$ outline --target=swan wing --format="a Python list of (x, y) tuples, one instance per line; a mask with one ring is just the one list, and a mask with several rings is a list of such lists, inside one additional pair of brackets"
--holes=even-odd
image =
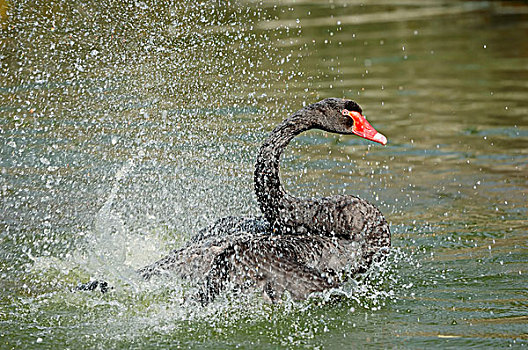
[(280, 236), (266, 235), (240, 240), (231, 245), (215, 258), (211, 269), (207, 275), (201, 299), (204, 303), (211, 301), (222, 290), (230, 288), (241, 289), (252, 286), (260, 287), (265, 298), (273, 302), (278, 301), (287, 290), (294, 300), (305, 299), (309, 294), (336, 287), (340, 284), (341, 280), (335, 270), (313, 263), (321, 260), (322, 249), (321, 242), (306, 236)]
[(270, 231), (268, 222), (262, 217), (239, 217), (229, 216), (217, 220), (212, 224), (203, 228), (194, 236), (190, 239), (189, 244), (195, 244), (211, 238), (217, 238), (235, 235), (239, 235), (245, 233), (254, 235), (266, 233)]

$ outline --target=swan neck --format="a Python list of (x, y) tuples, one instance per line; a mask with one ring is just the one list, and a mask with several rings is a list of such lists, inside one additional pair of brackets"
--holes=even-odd
[(262, 145), (258, 154), (255, 172), (255, 191), (260, 208), (267, 221), (275, 228), (283, 227), (285, 223), (281, 219), (282, 214), (291, 211), (293, 203), (299, 200), (286, 193), (281, 183), (279, 174), (280, 158), (284, 150), (293, 138), (299, 134), (314, 127), (314, 122), (306, 115), (302, 113), (297, 113), (288, 118), (274, 129), (266, 140)]

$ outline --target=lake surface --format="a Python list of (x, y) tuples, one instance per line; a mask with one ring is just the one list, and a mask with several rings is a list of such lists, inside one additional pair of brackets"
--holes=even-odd
[[(325, 348), (527, 348), (528, 342), (528, 6), (522, 2), (436, 1), (318, 1), (174, 3), (170, 1), (59, 1), (0, 1), (0, 348)], [(317, 299), (268, 305), (258, 296), (233, 297), (228, 294), (203, 309), (184, 301), (188, 287), (175, 280), (139, 281), (133, 270), (163, 256), (217, 218), (228, 215), (258, 215), (252, 180), (256, 150), (274, 125), (303, 106), (331, 96), (356, 99), (371, 123), (390, 140), (385, 147), (354, 137), (309, 132), (295, 139), (282, 159), (282, 179), (287, 190), (299, 196), (321, 196), (339, 193), (356, 194), (378, 205), (392, 226), (393, 249), (387, 262), (343, 287), (340, 300)], [(103, 277), (116, 288), (106, 294), (70, 292), (78, 282)]]

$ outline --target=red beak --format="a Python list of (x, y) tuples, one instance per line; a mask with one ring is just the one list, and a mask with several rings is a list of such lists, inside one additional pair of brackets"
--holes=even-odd
[(382, 134), (376, 131), (370, 124), (362, 114), (358, 112), (352, 111), (343, 110), (342, 113), (349, 116), (354, 120), (354, 124), (352, 130), (353, 133), (365, 139), (380, 143), (380, 144), (385, 145), (387, 144), (387, 138)]

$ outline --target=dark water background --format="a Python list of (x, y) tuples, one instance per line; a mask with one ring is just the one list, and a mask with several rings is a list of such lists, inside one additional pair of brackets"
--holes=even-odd
[[(526, 347), (528, 343), (528, 5), (524, 2), (450, 1), (328, 1), (236, 2), (106, 1), (27, 1), (0, 2), (0, 348), (144, 348), (148, 347), (243, 348), (356, 348), (360, 346), (416, 348), (481, 348)], [(391, 223), (394, 250), (387, 264), (343, 288), (348, 297), (336, 302), (315, 301), (266, 305), (257, 296), (239, 299), (226, 297), (203, 309), (183, 303), (185, 288), (178, 281), (142, 283), (134, 277), (133, 269), (159, 258), (217, 217), (258, 214), (252, 183), (253, 164), (259, 144), (276, 123), (306, 104), (331, 96), (357, 99), (372, 124), (390, 140), (385, 148), (357, 138), (311, 132), (297, 138), (283, 157), (282, 177), (288, 190), (300, 196), (319, 196), (340, 193), (356, 194), (377, 204)], [(105, 295), (69, 292), (78, 281), (104, 275), (117, 289)]]

